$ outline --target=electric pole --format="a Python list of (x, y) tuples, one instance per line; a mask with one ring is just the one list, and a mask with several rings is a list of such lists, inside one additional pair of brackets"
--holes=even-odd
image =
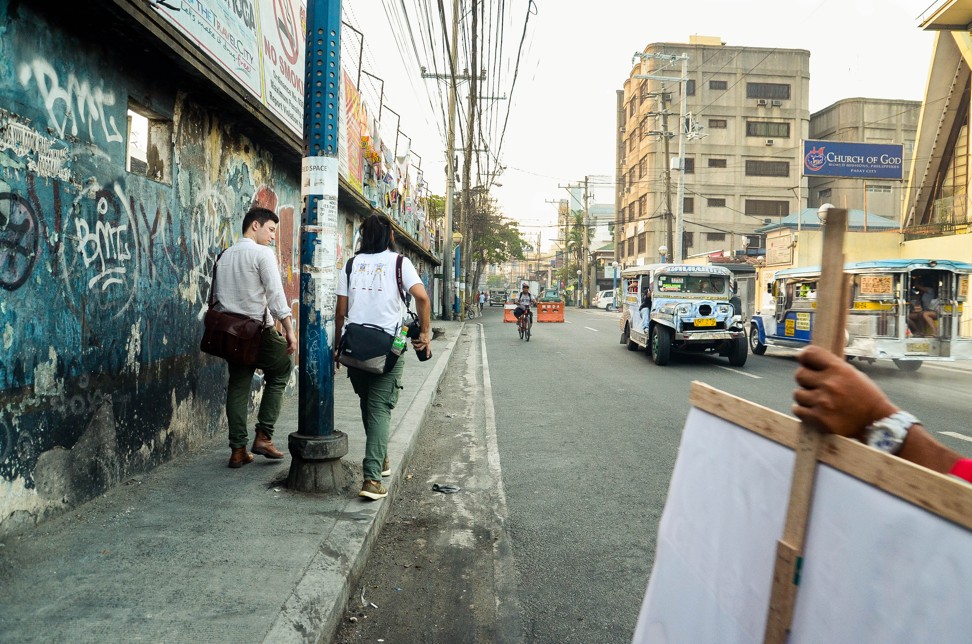
[(668, 114), (664, 92), (658, 92), (659, 105), (659, 109), (662, 119), (662, 136), (664, 144), (665, 181), (666, 207), (665, 215), (667, 235), (667, 246), (668, 250), (667, 259), (671, 264), (673, 256), (673, 223), (671, 174), (670, 151), (670, 139), (671, 133), (668, 128)]
[(454, 250), (452, 237), (455, 183), (455, 128), (456, 106), (456, 67), (458, 63), (458, 36), (459, 0), (453, 0), (453, 12), (452, 39), (450, 45), (450, 70), (447, 147), (446, 156), (447, 160), (446, 167), (447, 180), (446, 185), (445, 224), (442, 267), (443, 275), (442, 320), (451, 320), (454, 294), (452, 259)]
[[(677, 77), (665, 76), (657, 73), (635, 74), (633, 78), (679, 83), (681, 98), (680, 102), (679, 147), (679, 163), (680, 177), (676, 227), (681, 238), (684, 225), (682, 220), (684, 189), (684, 127), (686, 99), (687, 66), (688, 56), (684, 54), (679, 55), (636, 52), (634, 56), (641, 59), (643, 65), (649, 60), (662, 60), (663, 69), (674, 65), (676, 61), (681, 61), (681, 75)], [(674, 134), (668, 130), (664, 83), (658, 91), (660, 111), (654, 115), (662, 115), (662, 132), (652, 132), (661, 135), (664, 139), (666, 202), (666, 213), (668, 257), (670, 261), (680, 262), (682, 258), (682, 240), (678, 239), (677, 248), (673, 236), (673, 217), (671, 187), (671, 165), (669, 140)]]
[(462, 275), (465, 282), (465, 290), (461, 297), (467, 301), (472, 289), (471, 278), (473, 235), (473, 212), (471, 182), (471, 167), (476, 128), (475, 123), (477, 101), (478, 77), (476, 73), (477, 65), (478, 16), (477, 7), (477, 0), (473, 0), (471, 12), (472, 17), (471, 32), (471, 60), (470, 89), (468, 107), (462, 183), (463, 197), (460, 232), (463, 236), (462, 245), (464, 246)]
[(582, 269), (584, 277), (584, 283), (583, 304), (584, 308), (590, 307), (590, 279), (588, 267), (588, 261), (589, 249), (588, 245), (589, 221), (589, 177), (585, 175), (584, 184), (583, 204), (584, 206), (583, 223), (581, 233), (582, 263)]

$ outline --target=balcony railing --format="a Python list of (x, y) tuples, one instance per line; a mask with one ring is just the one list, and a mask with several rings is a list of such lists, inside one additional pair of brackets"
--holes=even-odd
[(928, 223), (904, 227), (905, 240), (910, 240), (934, 237), (947, 236), (965, 233), (972, 229), (972, 221), (969, 217), (969, 195), (962, 194), (936, 200), (932, 205), (932, 221)]

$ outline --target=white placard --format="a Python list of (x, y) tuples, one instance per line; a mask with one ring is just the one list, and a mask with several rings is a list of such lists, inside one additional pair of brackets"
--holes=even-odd
[(688, 417), (659, 530), (656, 559), (633, 641), (648, 644), (718, 642), (722, 644), (763, 641), (777, 542), (783, 528), (794, 457), (793, 451), (705, 412), (693, 408)]
[[(763, 642), (778, 540), (782, 537), (795, 452), (704, 411), (693, 409), (688, 416), (659, 532), (656, 556), (633, 642), (657, 644), (689, 642), (756, 643)], [(830, 467), (818, 464), (797, 598), (789, 639), (790, 644), (828, 642), (968, 642), (972, 627), (972, 532), (865, 482)]]

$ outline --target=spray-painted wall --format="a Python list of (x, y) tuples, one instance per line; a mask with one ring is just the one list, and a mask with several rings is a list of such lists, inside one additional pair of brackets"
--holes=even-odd
[[(300, 206), (297, 163), (284, 167), (256, 142), (238, 134), (233, 125), (178, 91), (179, 78), (151, 80), (120, 56), (15, 2), (0, 0), (0, 347), (0, 533), (19, 529), (85, 500), (224, 429), (225, 364), (197, 351), (213, 258), (238, 237), (244, 212), (254, 200), (279, 212), (278, 249), (288, 297), (296, 301), (298, 282), (295, 214)], [(158, 181), (126, 171), (129, 99), (171, 122), (172, 137), (156, 144), (173, 146), (155, 159), (170, 159)]]

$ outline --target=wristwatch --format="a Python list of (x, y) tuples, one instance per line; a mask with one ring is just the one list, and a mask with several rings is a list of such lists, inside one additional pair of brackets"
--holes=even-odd
[(871, 447), (892, 454), (897, 454), (901, 449), (910, 429), (913, 425), (922, 423), (913, 415), (904, 411), (899, 411), (891, 415), (879, 420), (866, 427), (863, 436), (864, 442)]

